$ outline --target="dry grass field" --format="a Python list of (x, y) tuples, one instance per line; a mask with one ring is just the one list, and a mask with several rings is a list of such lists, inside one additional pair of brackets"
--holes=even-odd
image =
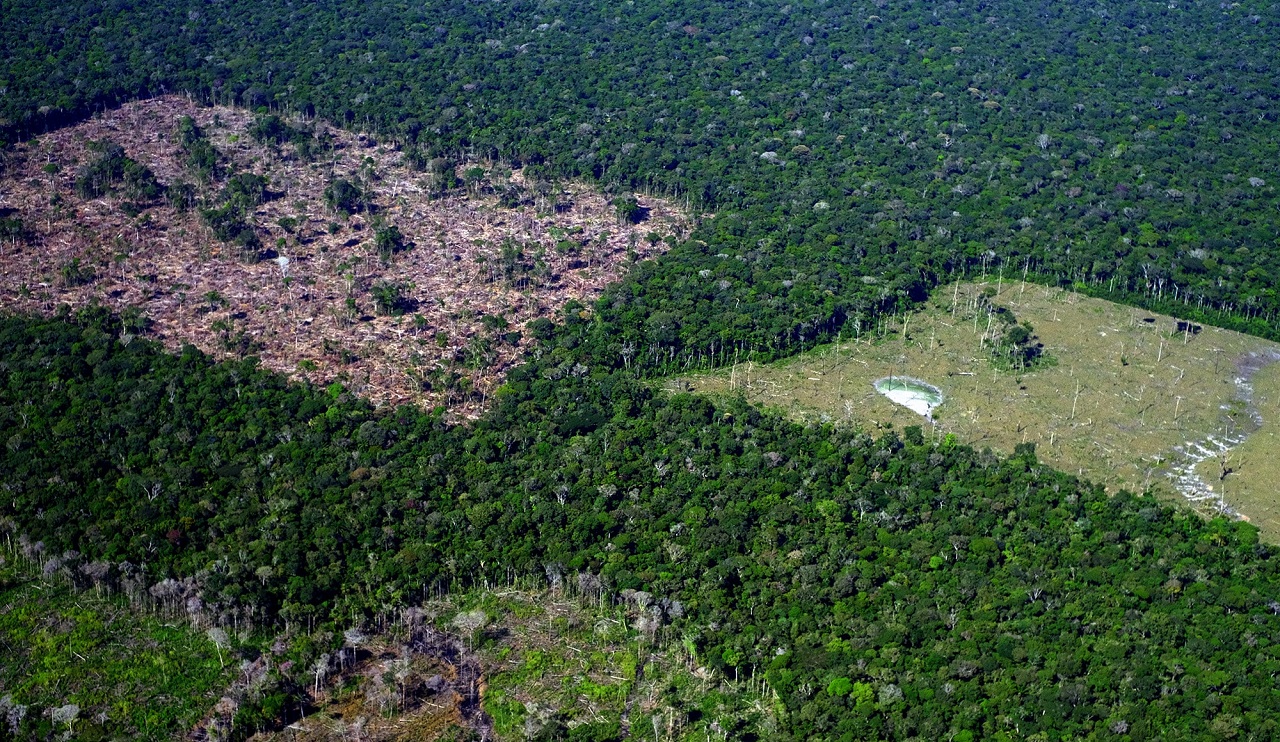
[[(1115, 488), (1151, 487), (1181, 493), (1204, 513), (1232, 507), (1251, 518), (1269, 499), (1260, 493), (1280, 482), (1280, 470), (1266, 471), (1263, 438), (1248, 438), (1251, 466), (1237, 467), (1241, 496), (1220, 500), (1221, 487), (1209, 492), (1211, 481), (1185, 482), (1176, 475), (1203, 462), (1217, 468), (1226, 448), (1267, 421), (1264, 431), (1272, 430), (1277, 413), (1272, 386), (1261, 387), (1251, 402), (1244, 379), (1255, 375), (1273, 385), (1280, 345), (1213, 327), (1178, 329), (1177, 319), (1033, 284), (999, 280), (940, 288), (925, 310), (880, 323), (844, 341), (774, 365), (743, 363), (733, 368), (674, 380), (671, 387), (713, 394), (737, 394), (800, 418), (844, 421), (867, 428), (921, 425), (936, 435), (954, 433), (961, 442), (1008, 453), (1019, 443), (1035, 443), (1040, 460)], [(988, 313), (980, 307), (982, 290), (995, 293), (990, 301), (1032, 325), (1048, 361), (1022, 373), (997, 368), (984, 345)], [(873, 382), (890, 375), (912, 376), (938, 387), (945, 397), (931, 421), (890, 401), (875, 390)], [(1250, 499), (1242, 496), (1249, 476), (1252, 480)], [(1274, 525), (1263, 525), (1273, 538), (1280, 538)]]
[(1250, 381), (1252, 405), (1261, 420), (1261, 426), (1240, 444), (1221, 456), (1208, 459), (1199, 465), (1198, 472), (1234, 508), (1245, 514), (1273, 541), (1280, 541), (1280, 364), (1272, 364), (1253, 375)]
[[(118, 310), (137, 306), (153, 321), (147, 334), (173, 348), (189, 342), (214, 355), (257, 355), (266, 367), (322, 384), (338, 380), (379, 403), (446, 403), (455, 414), (473, 414), (529, 342), (528, 321), (553, 316), (567, 300), (593, 298), (637, 261), (656, 255), (689, 229), (686, 217), (661, 199), (637, 196), (648, 217), (637, 224), (620, 220), (608, 197), (579, 183), (534, 183), (496, 162), (449, 162), (442, 166), (468, 184), (440, 193), (444, 172), (413, 170), (397, 147), (315, 121), (286, 122), (316, 136), (315, 156), (300, 155), (295, 142), (258, 142), (252, 135), (255, 115), (242, 109), (198, 106), (181, 97), (171, 96), (128, 103), (97, 118), (17, 145), (0, 164), (0, 218), (20, 220), (27, 235), (0, 243), (0, 307), (50, 313), (63, 303), (77, 309), (93, 302)], [(265, 176), (267, 196), (245, 219), (266, 249), (260, 262), (245, 262), (235, 246), (218, 241), (194, 208), (181, 212), (162, 197), (138, 204), (116, 192), (84, 199), (75, 191), (77, 176), (98, 157), (89, 145), (103, 139), (120, 145), (127, 156), (150, 169), (161, 186), (192, 183), (199, 205), (216, 204), (233, 172)], [(202, 178), (187, 161), (176, 134), (183, 115), (192, 118), (218, 153), (220, 175)], [(325, 190), (339, 178), (361, 184), (371, 208), (345, 217), (326, 204)], [(402, 317), (377, 311), (376, 290), (396, 284), (404, 297)], [(374, 244), (379, 226), (399, 229), (406, 249), (388, 259)]]

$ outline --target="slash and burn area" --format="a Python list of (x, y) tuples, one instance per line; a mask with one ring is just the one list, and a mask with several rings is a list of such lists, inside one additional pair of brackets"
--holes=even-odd
[[(1105, 484), (1109, 489), (1154, 487), (1168, 493), (1183, 495), (1202, 512), (1236, 511), (1251, 519), (1274, 500), (1280, 474), (1262, 453), (1280, 410), (1274, 400), (1280, 344), (1039, 285), (996, 279), (941, 287), (923, 310), (878, 320), (838, 342), (776, 364), (742, 363), (710, 373), (685, 376), (668, 382), (671, 388), (715, 395), (738, 395), (800, 419), (836, 421), (872, 428), (922, 426), (940, 436), (952, 432), (960, 442), (1009, 454), (1018, 444), (1033, 443), (1042, 462)], [(1216, 451), (1219, 445), (1230, 447), (1241, 466), (1228, 477), (1228, 496), (1196, 500), (1173, 475), (1177, 466), (1196, 468), (1203, 450)], [(897, 378), (922, 381), (942, 395), (929, 417), (892, 401), (875, 384)], [(1027, 363), (1013, 363), (995, 330), (1001, 327), (1031, 328), (1022, 346), (1035, 349)], [(1258, 524), (1273, 540), (1280, 539), (1280, 528), (1268, 517)], [(1245, 387), (1253, 375), (1260, 385), (1252, 400)]]
[(338, 632), (332, 625), (308, 631), (298, 624), (279, 633), (246, 620), (224, 626), (211, 625), (198, 600), (194, 604), (169, 580), (150, 588), (134, 574), (113, 571), (69, 553), (58, 558), (21, 539), (23, 553), (0, 547), (0, 688), (0, 739), (143, 739), (360, 740), (583, 739), (650, 738), (700, 741), (713, 731), (756, 729), (776, 724), (774, 703), (759, 680), (738, 681), (704, 664), (687, 637), (673, 632), (669, 622), (685, 614), (681, 602), (637, 590), (613, 591), (595, 575), (554, 575), (551, 588), (535, 580), (441, 596)]
[[(766, 691), (757, 682), (735, 682), (700, 664), (688, 644), (664, 627), (663, 615), (681, 612), (680, 604), (631, 589), (608, 595), (595, 588), (572, 590), (568, 581), (554, 589), (509, 586), (436, 599), (402, 612), (368, 631), (348, 630), (340, 641), (342, 647), (323, 655), (319, 662), (291, 670), (301, 713), (252, 735), (251, 740), (375, 740), (552, 739), (611, 740), (625, 737), (699, 741), (715, 730), (775, 723)], [(203, 727), (227, 733), (238, 710), (226, 697)], [(227, 695), (253, 698), (252, 680)]]
[(0, 302), (6, 309), (47, 313), (96, 304), (118, 312), (130, 334), (155, 339), (174, 350), (188, 343), (219, 357), (255, 355), (269, 368), (323, 385), (336, 381), (380, 404), (444, 404), (457, 415), (476, 415), (509, 366), (521, 359), (536, 332), (573, 300), (589, 301), (636, 263), (664, 252), (688, 231), (691, 221), (664, 200), (631, 193), (608, 196), (581, 183), (548, 181), (531, 169), (444, 155), (358, 135), (315, 120), (261, 115), (225, 106), (201, 107), (177, 95), (136, 102), (15, 146), (0, 162)]

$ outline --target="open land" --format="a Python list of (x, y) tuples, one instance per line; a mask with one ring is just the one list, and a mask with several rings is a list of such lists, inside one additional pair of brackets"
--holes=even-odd
[[(941, 287), (922, 311), (891, 318), (855, 332), (855, 337), (770, 366), (748, 362), (714, 372), (669, 381), (670, 387), (712, 394), (738, 394), (801, 419), (846, 421), (869, 429), (921, 425), (938, 435), (954, 433), (960, 442), (1009, 454), (1020, 443), (1033, 443), (1041, 461), (1117, 489), (1155, 489), (1179, 494), (1204, 513), (1232, 512), (1254, 518), (1272, 540), (1280, 538), (1271, 508), (1280, 475), (1263, 451), (1274, 451), (1274, 427), (1280, 415), (1275, 379), (1280, 344), (1217, 328), (1181, 323), (1178, 319), (1038, 285), (999, 279)], [(985, 345), (991, 333), (986, 302), (1011, 311), (1019, 322), (1029, 322), (1043, 347), (1044, 360), (1024, 372), (997, 366)], [(887, 399), (874, 388), (875, 381), (896, 375), (912, 377), (938, 387), (945, 396), (930, 420)], [(1201, 477), (1186, 478), (1207, 460), (1215, 470), (1224, 454), (1249, 463), (1238, 466), (1236, 493), (1225, 499)], [(1251, 399), (1247, 384), (1254, 375), (1260, 385)]]
[[(682, 214), (662, 200), (636, 194), (644, 220), (621, 220), (608, 197), (581, 184), (526, 182), (522, 173), (490, 162), (460, 161), (443, 165), (466, 187), (440, 188), (445, 172), (414, 170), (397, 147), (315, 121), (288, 121), (315, 139), (319, 156), (301, 156), (295, 143), (258, 142), (249, 133), (255, 116), (244, 109), (199, 106), (182, 97), (168, 96), (127, 104), (84, 123), (20, 144), (8, 155), (0, 179), (0, 216), (21, 220), (26, 235), (0, 244), (0, 305), (11, 310), (53, 312), (62, 304), (78, 309), (94, 302), (117, 311), (139, 306), (151, 322), (145, 334), (173, 348), (189, 343), (217, 356), (255, 355), (269, 368), (317, 383), (340, 381), (379, 404), (447, 404), (454, 414), (474, 415), (509, 366), (518, 360), (531, 341), (525, 324), (555, 314), (568, 300), (593, 298), (637, 261), (657, 255), (690, 227)], [(201, 205), (213, 204), (231, 172), (266, 176), (266, 197), (245, 219), (266, 248), (263, 260), (246, 261), (235, 246), (219, 242), (194, 208), (182, 211), (160, 198), (137, 204), (115, 194), (83, 199), (75, 193), (76, 178), (95, 158), (89, 143), (105, 139), (121, 145), (127, 156), (150, 169), (162, 187), (194, 182)], [(175, 135), (182, 117), (191, 117), (217, 151), (222, 175), (202, 180), (194, 174)], [(326, 204), (325, 190), (338, 178), (361, 184), (369, 208), (344, 216)], [(400, 230), (405, 249), (389, 256), (375, 248), (375, 231), (388, 225)], [(390, 284), (400, 290), (399, 312), (379, 312), (374, 292)]]
[(1261, 425), (1238, 445), (1205, 460), (1198, 465), (1198, 474), (1233, 507), (1246, 514), (1271, 540), (1280, 541), (1280, 364), (1270, 364), (1253, 375), (1248, 383), (1252, 407), (1256, 412)]

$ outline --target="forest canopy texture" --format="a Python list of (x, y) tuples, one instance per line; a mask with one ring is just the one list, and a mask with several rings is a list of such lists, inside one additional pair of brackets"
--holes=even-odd
[(763, 676), (779, 697), (778, 736), (793, 738), (1145, 738), (1276, 737), (1280, 561), (1250, 525), (1202, 519), (1130, 493), (1114, 495), (1041, 465), (1028, 445), (1006, 460), (912, 428), (875, 438), (848, 428), (797, 425), (745, 405), (657, 394), (638, 378), (735, 360), (785, 356), (913, 305), (943, 280), (973, 273), (1025, 276), (1271, 337), (1277, 309), (1275, 75), (1269, 51), (1280, 21), (1271, 5), (1166, 3), (661, 3), (45, 3), (5, 0), (0, 12), (0, 113), (11, 141), (138, 96), (180, 90), (205, 100), (319, 116), (396, 141), (411, 159), (466, 155), (505, 159), (540, 177), (583, 177), (614, 193), (636, 188), (678, 197), (706, 216), (688, 241), (635, 271), (592, 306), (570, 303), (558, 322), (530, 326), (539, 343), (529, 363), (513, 372), (487, 417), (461, 428), (419, 408), (376, 409), (342, 390), (291, 385), (247, 361), (217, 364), (193, 349), (167, 356), (104, 311), (0, 320), (0, 517), (30, 551), (109, 565), (101, 581), (195, 577), (211, 616), (350, 624), (428, 593), (518, 574), (569, 575), (592, 590), (641, 589), (684, 607), (661, 615), (706, 665), (727, 674)]
[(182, 89), (205, 100), (312, 113), (351, 127), (376, 130), (422, 155), (467, 153), (506, 159), (545, 174), (591, 178), (611, 188), (652, 188), (718, 214), (698, 238), (626, 285), (606, 315), (629, 335), (666, 344), (664, 362), (712, 354), (727, 340), (773, 355), (915, 298), (956, 271), (984, 268), (1085, 285), (1133, 301), (1267, 335), (1280, 303), (1276, 293), (1277, 80), (1270, 50), (1280, 22), (1270, 5), (1146, 2), (1092, 4), (1001, 2), (973, 6), (956, 3), (612, 3), (322, 2), (48, 3), (8, 0), (0, 30), (0, 111), (11, 139), (139, 95)]
[[(0, 396), (5, 525), (33, 556), (106, 587), (195, 577), (203, 610), (215, 619), (349, 624), (431, 594), (525, 573), (572, 580), (584, 591), (644, 590), (666, 607), (657, 617), (683, 635), (701, 663), (729, 674), (763, 674), (778, 695), (784, 737), (938, 738), (949, 730), (987, 735), (1046, 732), (1053, 738), (1125, 730), (1136, 740), (1242, 731), (1266, 738), (1277, 730), (1280, 558), (1247, 524), (1205, 520), (1147, 497), (1115, 495), (1042, 466), (1028, 445), (1005, 461), (946, 440), (927, 440), (918, 427), (877, 438), (831, 426), (799, 426), (740, 403), (721, 410), (698, 397), (657, 397), (628, 374), (598, 370), (577, 378), (549, 360), (517, 369), (494, 411), (470, 428), (413, 408), (378, 411), (339, 388), (308, 390), (245, 362), (216, 364), (193, 349), (173, 356), (142, 340), (122, 341), (116, 320), (100, 312), (77, 319), (9, 319), (0, 324), (4, 384)], [(574, 341), (569, 332), (543, 346), (548, 359)], [(739, 736), (754, 729), (746, 714)]]

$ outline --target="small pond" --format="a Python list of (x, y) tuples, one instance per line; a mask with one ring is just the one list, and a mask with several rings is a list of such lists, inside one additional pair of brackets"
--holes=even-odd
[(908, 408), (920, 415), (931, 418), (931, 413), (943, 400), (943, 394), (937, 387), (915, 378), (900, 376), (893, 376), (880, 379), (873, 383), (878, 392), (897, 404)]

